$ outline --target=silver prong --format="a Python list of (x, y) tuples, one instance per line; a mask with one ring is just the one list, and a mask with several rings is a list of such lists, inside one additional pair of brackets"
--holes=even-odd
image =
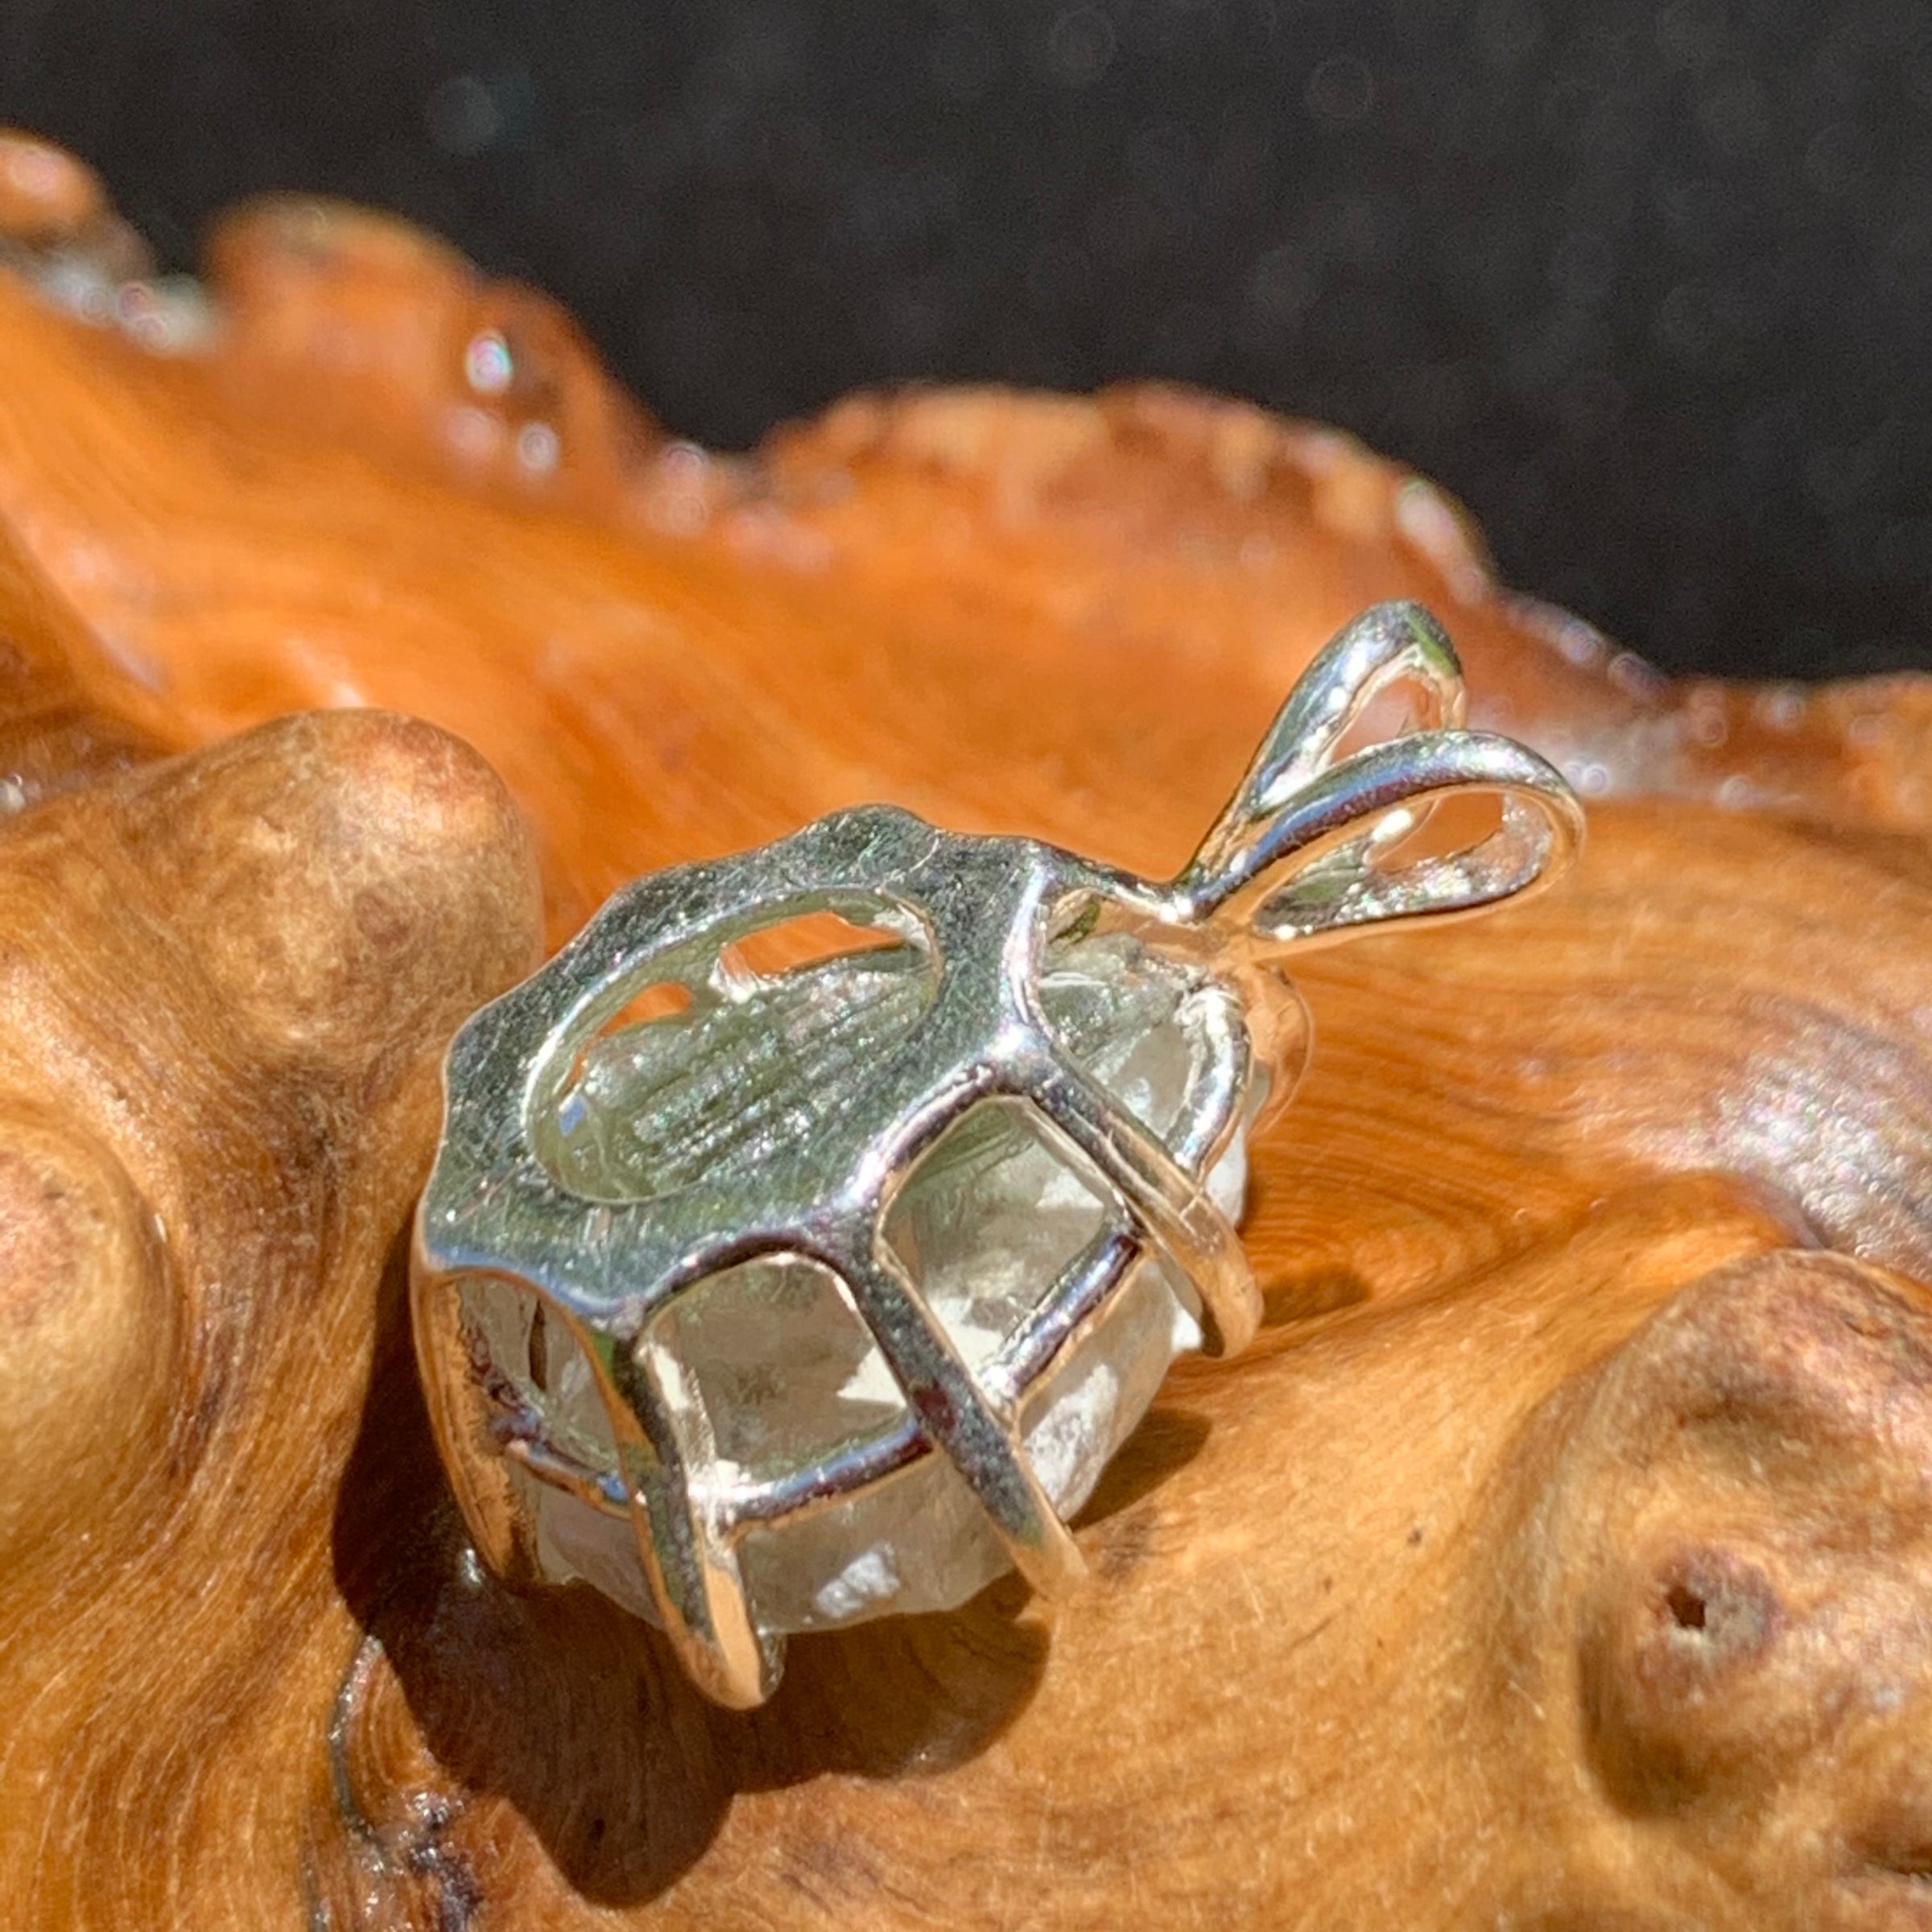
[(1211, 1355), (1236, 1354), (1251, 1340), (1259, 1323), (1261, 1298), (1234, 1226), (1199, 1186), (1140, 1125), (1076, 1070), (1061, 1061), (1042, 1067), (1029, 1092), (1055, 1137), (1080, 1166), (1094, 1172), (1128, 1215), (1196, 1285), (1208, 1319), (1205, 1346)]
[(782, 1672), (782, 1641), (762, 1634), (749, 1604), (736, 1552), (717, 1531), (676, 1448), (670, 1404), (656, 1351), (647, 1338), (630, 1356), (630, 1372), (617, 1376), (620, 1400), (632, 1415), (616, 1417), (619, 1463), (629, 1490), (639, 1557), (666, 1633), (687, 1672), (713, 1700), (732, 1708), (752, 1708), (768, 1699)]
[(1032, 1468), (1009, 1407), (997, 1402), (967, 1366), (896, 1255), (881, 1237), (870, 1253), (852, 1257), (840, 1267), (852, 1295), (920, 1426), (949, 1455), (1029, 1583), (1047, 1596), (1060, 1594), (1084, 1575), (1084, 1560)]

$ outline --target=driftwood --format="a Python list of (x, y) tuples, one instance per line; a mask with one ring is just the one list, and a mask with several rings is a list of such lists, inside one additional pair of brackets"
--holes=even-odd
[[(1075, 401), (955, 392), (855, 402), (737, 462), (670, 443), (609, 385), (557, 312), (389, 222), (289, 204), (243, 213), (212, 250), (215, 334), (151, 349), (130, 242), (73, 163), (0, 142), (0, 745), (16, 815), (0, 833), (0, 1895), (26, 1928), (766, 1926), (1855, 1927), (1932, 1922), (1932, 857), (1926, 684), (1906, 678), (1818, 691), (1670, 685), (1579, 625), (1497, 591), (1459, 514), (1434, 490), (1333, 434), (1163, 390)], [(1268, 1287), (1268, 1326), (1246, 1357), (1181, 1368), (1081, 1521), (1094, 1582), (1054, 1607), (997, 1585), (964, 1612), (797, 1641), (778, 1699), (746, 1716), (704, 1705), (646, 1629), (584, 1591), (514, 1596), (469, 1558), (427, 1439), (403, 1327), (397, 1248), (434, 1134), (436, 1062), (452, 1026), (634, 870), (770, 836), (839, 803), (883, 796), (961, 827), (1028, 829), (1150, 869), (1179, 858), (1296, 670), (1337, 621), (1396, 593), (1431, 602), (1462, 645), (1483, 714), (1552, 752), (1596, 802), (1586, 861), (1563, 890), (1473, 928), (1370, 941), (1307, 967), (1318, 1046), (1298, 1100), (1260, 1147), (1249, 1242)], [(101, 264), (126, 329), (59, 312), (76, 261)]]

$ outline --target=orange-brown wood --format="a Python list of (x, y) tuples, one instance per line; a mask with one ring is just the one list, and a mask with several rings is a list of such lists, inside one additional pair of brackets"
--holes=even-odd
[[(0, 744), (16, 810), (0, 832), (0, 1895), (23, 1927), (1893, 1927), (1932, 1922), (1932, 878), (1925, 684), (1907, 678), (1814, 692), (1670, 686), (1582, 627), (1497, 590), (1459, 514), (1431, 488), (1331, 433), (1165, 390), (1080, 400), (950, 393), (852, 402), (738, 463), (669, 442), (609, 386), (556, 312), (389, 221), (284, 203), (238, 217), (215, 249), (213, 334), (171, 356), (50, 305), (60, 255), (126, 243), (82, 174), (1, 141), (0, 392)], [(997, 1585), (963, 1612), (799, 1641), (771, 1706), (730, 1716), (687, 1689), (652, 1633), (580, 1590), (522, 1599), (481, 1576), (463, 1546), (414, 1391), (394, 1256), (434, 1134), (436, 1060), (452, 1026), (637, 869), (766, 838), (837, 803), (886, 796), (960, 826), (1029, 828), (1140, 867), (1172, 866), (1203, 828), (1298, 665), (1356, 608), (1393, 593), (1430, 601), (1464, 648), (1480, 712), (1558, 755), (1598, 803), (1585, 862), (1563, 890), (1483, 923), (1318, 955), (1303, 973), (1319, 1033), (1308, 1083), (1257, 1154), (1249, 1241), (1268, 1290), (1268, 1324), (1246, 1357), (1180, 1369), (1081, 1523), (1095, 1581), (1063, 1605)]]

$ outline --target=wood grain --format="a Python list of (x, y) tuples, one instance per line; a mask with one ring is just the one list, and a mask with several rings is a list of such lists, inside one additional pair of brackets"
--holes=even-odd
[[(1905, 678), (1813, 691), (1670, 686), (1583, 627), (1497, 589), (1463, 518), (1433, 489), (1333, 433), (1164, 390), (1076, 399), (943, 391), (852, 401), (742, 461), (687, 449), (615, 392), (555, 309), (386, 220), (287, 202), (236, 217), (210, 256), (216, 331), (166, 354), (52, 305), (63, 250), (126, 267), (127, 239), (75, 163), (0, 142), (0, 762), (15, 778), (0, 844), (0, 1889), (27, 1928), (1066, 1927), (1894, 1927), (1932, 1922), (1932, 877), (1925, 683)], [(1249, 1241), (1269, 1290), (1268, 1325), (1246, 1357), (1181, 1369), (1081, 1522), (1096, 1580), (1061, 1606), (997, 1585), (963, 1612), (800, 1641), (772, 1705), (730, 1716), (696, 1698), (649, 1631), (580, 1591), (518, 1598), (481, 1576), (462, 1545), (415, 1394), (394, 1256), (434, 1134), (436, 1060), (452, 1026), (636, 869), (766, 838), (836, 804), (881, 796), (960, 826), (1030, 829), (1141, 867), (1172, 867), (1206, 824), (1297, 667), (1357, 607), (1398, 593), (1430, 601), (1463, 647), (1480, 714), (1561, 758), (1595, 800), (1590, 851), (1563, 890), (1480, 925), (1319, 955), (1304, 974), (1319, 1038), (1304, 1092), (1257, 1152)], [(513, 374), (477, 389), (471, 347), (494, 332)]]

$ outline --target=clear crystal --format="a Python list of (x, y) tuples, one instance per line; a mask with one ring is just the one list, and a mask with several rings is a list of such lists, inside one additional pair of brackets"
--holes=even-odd
[[(942, 1452), (919, 1450), (904, 1399), (841, 1282), (815, 1263), (778, 1257), (746, 1263), (696, 1284), (658, 1313), (642, 1344), (658, 1365), (698, 1506), (728, 1521), (803, 1471), (856, 1466), (914, 1443), (890, 1475), (774, 1521), (749, 1521), (738, 1552), (760, 1622), (783, 1632), (959, 1605), (1011, 1565), (965, 1484)], [(1042, 1299), (1071, 1265), (1120, 1225), (1114, 1211), (1060, 1155), (1023, 1102), (987, 1102), (954, 1125), (905, 1183), (886, 1233), (967, 1364), (997, 1387)], [(1191, 1286), (1157, 1257), (1129, 1251), (1106, 1310), (1020, 1398), (1019, 1426), (1033, 1468), (1063, 1517), (1084, 1506), (1107, 1463), (1141, 1418), (1176, 1352), (1199, 1343), (1199, 1307)], [(1042, 979), (1042, 1004), (1066, 1051), (1154, 1133), (1170, 1133), (1205, 1064), (1198, 1001), (1228, 996), (1117, 935), (1063, 943)], [(699, 1073), (718, 1042), (693, 1055), (687, 1018), (633, 1028), (597, 1043), (561, 1123), (589, 1191), (654, 1192), (691, 1166), (693, 1130), (711, 1158), (732, 1159), (756, 1141)], [(615, 1464), (588, 1364), (559, 1322), (533, 1322), (529, 1299), (511, 1286), (479, 1284), (469, 1290), (496, 1363), (531, 1363), (526, 1398), (543, 1413), (547, 1439), (602, 1471)], [(809, 1067), (825, 1079), (869, 1036), (852, 1018), (855, 993), (869, 993), (889, 1032), (920, 1004), (918, 972), (879, 952), (785, 976), (778, 1038), (789, 1078)], [(533, 1483), (542, 1561), (557, 1579), (579, 1575), (638, 1612), (652, 1614), (629, 1521), (558, 1488)], [(1239, 1215), (1245, 1181), (1245, 1135), (1238, 1129), (1208, 1181), (1224, 1210)], [(667, 1105), (679, 1129), (631, 1109)]]
[(651, 1199), (701, 1179), (726, 1180), (761, 1162), (770, 1147), (823, 1129), (861, 1086), (852, 1073), (902, 1042), (930, 1007), (938, 981), (936, 962), (921, 946), (896, 943), (761, 980), (748, 995), (710, 1001), (687, 1013), (620, 1028), (592, 1040), (557, 1109), (544, 1151), (559, 1181), (581, 1198), (618, 1201)]

